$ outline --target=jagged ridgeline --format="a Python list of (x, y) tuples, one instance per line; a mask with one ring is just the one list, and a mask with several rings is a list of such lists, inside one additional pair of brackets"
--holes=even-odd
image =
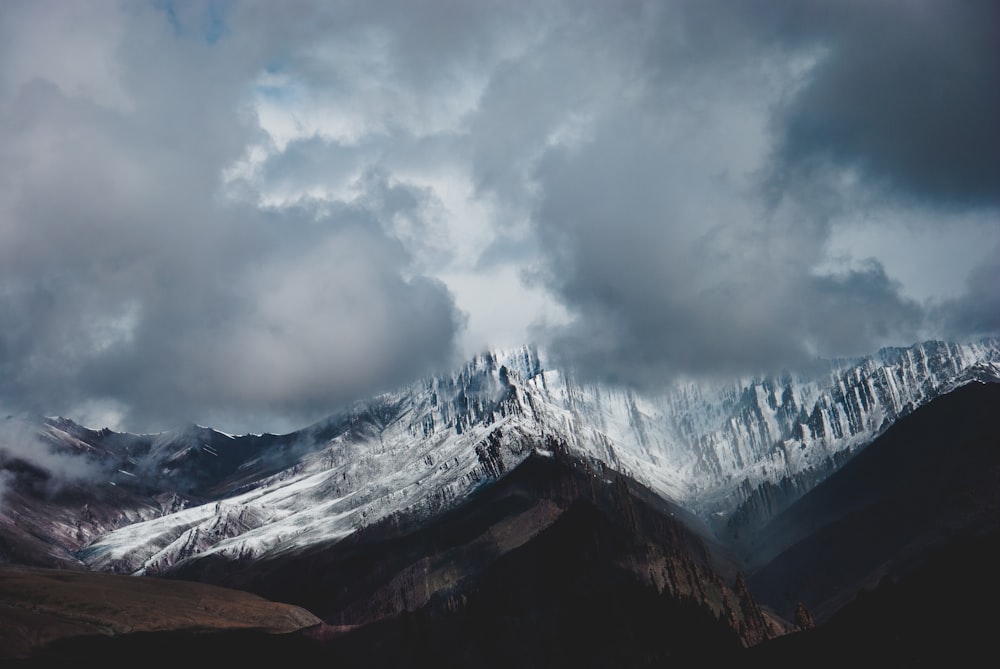
[[(82, 563), (93, 569), (154, 574), (201, 555), (220, 555), (235, 559), (259, 558), (297, 546), (337, 540), (396, 512), (430, 516), (451, 508), (531, 455), (562, 442), (572, 454), (600, 461), (674, 501), (727, 538), (754, 530), (828, 475), (901, 416), (936, 397), (968, 382), (1000, 380), (1000, 339), (967, 344), (928, 342), (907, 348), (885, 349), (867, 359), (832, 361), (823, 371), (809, 375), (787, 373), (726, 383), (680, 380), (653, 397), (617, 387), (577, 382), (574, 374), (548, 367), (543, 354), (530, 347), (481, 355), (451, 375), (431, 378), (358, 404), (294, 434), (233, 436), (196, 426), (156, 435), (132, 435), (88, 430), (61, 419), (34, 423), (37, 438), (55, 452), (89, 460), (97, 473), (93, 478), (54, 485), (50, 472), (8, 460), (4, 466), (18, 474), (7, 490), (3, 519), (8, 525), (0, 550), (41, 563)], [(50, 537), (39, 545), (31, 537)]]

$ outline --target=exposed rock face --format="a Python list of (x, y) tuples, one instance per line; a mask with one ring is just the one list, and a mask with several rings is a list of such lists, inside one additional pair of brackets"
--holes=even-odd
[(802, 602), (799, 602), (796, 607), (794, 615), (794, 622), (797, 629), (802, 630), (812, 629), (816, 626), (812, 615)]
[(972, 380), (1000, 381), (1000, 340), (992, 339), (972, 346), (931, 341), (908, 348), (883, 349), (876, 355), (859, 361), (834, 363), (830, 372), (808, 380), (787, 375), (751, 382), (742, 391), (724, 426), (698, 438), (695, 450), (698, 454), (695, 481), (715, 481), (715, 490), (691, 497), (693, 502), (707, 511), (731, 512), (733, 506), (747, 502), (738, 512), (745, 522), (764, 522), (844, 463), (852, 453), (915, 408)]

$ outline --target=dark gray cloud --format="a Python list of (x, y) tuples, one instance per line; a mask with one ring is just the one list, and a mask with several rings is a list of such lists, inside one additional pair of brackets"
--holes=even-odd
[(958, 298), (948, 300), (935, 309), (935, 315), (942, 324), (947, 334), (959, 337), (971, 335), (995, 335), (1000, 332), (1000, 264), (1000, 244), (994, 249), (992, 259), (975, 267), (968, 277), (966, 292)]
[(787, 32), (801, 40), (811, 40), (821, 51), (817, 63), (802, 86), (778, 113), (779, 155), (785, 171), (811, 173), (827, 163), (856, 170), (876, 185), (929, 204), (953, 206), (1000, 205), (1000, 85), (1000, 6), (987, 0), (972, 0), (958, 3), (904, 2), (791, 3)]

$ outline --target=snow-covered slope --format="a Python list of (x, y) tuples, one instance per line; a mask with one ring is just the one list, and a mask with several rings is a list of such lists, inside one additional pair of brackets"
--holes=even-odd
[(969, 381), (1000, 381), (1000, 340), (992, 339), (970, 344), (927, 342), (906, 348), (884, 349), (867, 359), (831, 361), (826, 371), (806, 376), (787, 373), (726, 384), (679, 380), (662, 395), (646, 398), (626, 390), (579, 384), (557, 371), (537, 371), (525, 383), (541, 426), (562, 436), (575, 449), (605, 461), (705, 517), (729, 514), (763, 485), (797, 485), (808, 489), (854, 452), (914, 408)]
[[(154, 574), (195, 556), (218, 553), (234, 558), (254, 558), (336, 539), (394, 513), (431, 514), (448, 507), (517, 464), (531, 452), (560, 448), (605, 462), (709, 520), (773, 513), (825, 477), (856, 450), (912, 409), (966, 382), (1000, 380), (1000, 339), (970, 344), (923, 343), (908, 348), (886, 349), (867, 359), (831, 362), (827, 371), (809, 376), (785, 375), (714, 384), (680, 380), (658, 396), (643, 396), (626, 389), (576, 382), (571, 374), (548, 368), (536, 349), (524, 348), (481, 355), (450, 376), (429, 379), (374, 399), (273, 444), (257, 441), (240, 457), (240, 439), (221, 441), (208, 454), (230, 462), (209, 485), (218, 499), (109, 532), (79, 553), (92, 568)], [(198, 446), (189, 439), (185, 450), (159, 449), (157, 457), (174, 463)], [(200, 439), (221, 438), (204, 429)]]

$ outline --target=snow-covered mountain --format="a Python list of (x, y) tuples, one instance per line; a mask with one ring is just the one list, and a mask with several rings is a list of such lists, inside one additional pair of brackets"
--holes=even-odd
[(119, 477), (136, 474), (162, 493), (182, 482), (187, 486), (160, 515), (113, 529), (78, 551), (79, 558), (94, 569), (158, 574), (183, 560), (216, 553), (235, 559), (267, 556), (345, 537), (359, 528), (395, 514), (431, 515), (455, 504), (531, 455), (560, 449), (607, 463), (719, 527), (761, 523), (812, 487), (902, 415), (944, 393), (971, 381), (1000, 381), (1000, 339), (968, 344), (927, 342), (907, 348), (885, 349), (865, 359), (830, 362), (827, 371), (809, 376), (784, 374), (720, 384), (680, 380), (660, 395), (644, 396), (623, 388), (577, 382), (573, 374), (550, 368), (533, 347), (482, 354), (451, 375), (431, 378), (365, 402), (294, 435), (234, 437), (198, 427), (149, 439), (128, 458)]

